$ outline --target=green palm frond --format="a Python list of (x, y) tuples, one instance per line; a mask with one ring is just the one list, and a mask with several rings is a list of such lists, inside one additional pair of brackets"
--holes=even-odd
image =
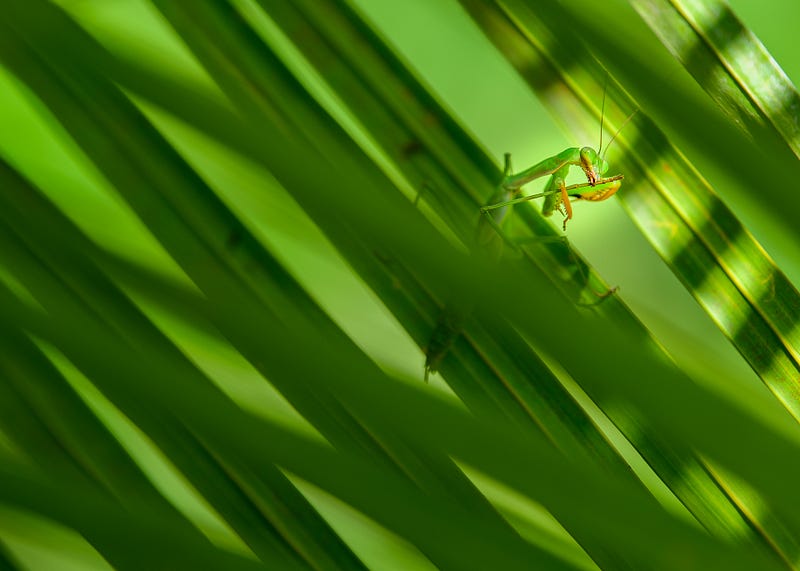
[[(672, 359), (675, 342), (625, 290), (600, 300), (609, 287), (587, 258), (529, 203), (515, 206), (500, 258), (474, 253), (480, 205), (496, 192), (503, 175), (499, 150), (446, 94), (391, 21), (399, 6), (341, 0), (92, 3), (8, 0), (0, 30), (6, 120), (21, 128), (0, 134), (0, 568), (123, 569), (795, 569), (798, 553), (797, 336), (798, 297), (792, 271), (766, 254), (763, 227), (748, 208), (754, 187), (763, 199), (757, 210), (794, 239), (792, 185), (797, 175), (795, 89), (758, 41), (722, 3), (643, 1), (610, 3), (465, 0), (418, 6), (471, 35), (470, 49), (498, 66), (496, 102), (506, 90), (535, 95), (576, 140), (595, 141), (601, 119), (611, 134), (635, 111), (609, 151), (610, 174), (625, 174), (619, 201), (644, 238), (700, 308), (697, 322), (674, 322), (665, 331), (714, 331), (743, 357), (728, 370), (752, 368), (745, 394), (706, 373), (704, 346)], [(463, 310), (451, 327), (455, 338), (430, 386), (423, 383), (423, 355), (445, 308)], [(578, 205), (570, 231), (611, 202)], [(509, 138), (544, 138), (544, 120), (529, 129)]]

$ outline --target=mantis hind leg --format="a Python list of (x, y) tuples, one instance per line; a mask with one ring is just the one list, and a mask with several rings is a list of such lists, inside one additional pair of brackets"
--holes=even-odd
[[(614, 286), (603, 291), (597, 291), (591, 287), (591, 278), (590, 271), (586, 263), (577, 256), (571, 247), (567, 236), (532, 236), (527, 238), (517, 239), (513, 239), (514, 247), (519, 248), (529, 244), (543, 245), (555, 243), (562, 244), (566, 250), (571, 266), (575, 268), (576, 272), (572, 272), (571, 279), (577, 281), (580, 285), (578, 293), (578, 299), (574, 301), (578, 305), (584, 307), (590, 307), (598, 305), (617, 292), (618, 287)], [(590, 293), (595, 298), (588, 301), (582, 300)]]
[(609, 287), (605, 292), (599, 293), (592, 289), (588, 290), (598, 298), (590, 302), (585, 302), (579, 301), (575, 303), (578, 305), (584, 307), (591, 307), (599, 305), (607, 299), (612, 296), (616, 294), (619, 288), (618, 286)]
[(606, 287), (605, 291), (598, 292), (592, 287), (591, 278), (591, 270), (583, 260), (577, 257), (570, 245), (566, 236), (562, 236), (564, 245), (568, 252), (570, 258), (580, 274), (580, 279), (582, 286), (580, 296), (583, 297), (584, 292), (589, 292), (595, 297), (590, 301), (582, 301), (580, 297), (576, 302), (577, 305), (585, 307), (592, 307), (600, 304), (613, 295), (618, 291), (618, 286)]

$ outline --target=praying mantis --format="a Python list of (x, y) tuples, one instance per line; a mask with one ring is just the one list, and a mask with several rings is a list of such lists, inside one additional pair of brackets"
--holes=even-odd
[[(552, 175), (544, 192), (488, 205), (481, 207), (481, 213), (487, 214), (491, 211), (541, 197), (546, 198), (541, 211), (544, 216), (551, 216), (557, 209), (564, 217), (562, 229), (566, 230), (567, 223), (573, 216), (571, 200), (585, 200), (596, 202), (608, 199), (620, 189), (623, 174), (605, 178), (600, 176), (608, 170), (608, 163), (590, 147), (576, 148), (570, 148), (515, 175), (505, 174), (500, 186), (511, 195), (518, 194), (522, 186), (535, 179), (548, 175)], [(567, 186), (565, 181), (569, 168), (574, 165), (580, 166), (586, 175), (589, 182)], [(510, 173), (510, 155), (506, 154), (505, 173)]]
[[(512, 172), (510, 154), (506, 153), (503, 178), (487, 204), (479, 209), (482, 215), (478, 227), (478, 247), (492, 257), (500, 254), (491, 235), (504, 237), (501, 225), (511, 206), (544, 196), (542, 211), (543, 216), (550, 216), (557, 210), (564, 216), (562, 230), (566, 231), (566, 224), (573, 218), (572, 201), (583, 200), (594, 202), (606, 200), (615, 194), (621, 186), (623, 174), (603, 178), (609, 166), (601, 152), (605, 98), (604, 92), (600, 129), (600, 144), (597, 151), (590, 147), (571, 147), (516, 174)], [(473, 300), (449, 301), (440, 317), (427, 345), (424, 378), (426, 383), (430, 375), (436, 372), (441, 361), (462, 329), (466, 318), (471, 311)], [(551, 176), (542, 193), (515, 198), (525, 184), (547, 175)], [(588, 182), (567, 186), (565, 181), (572, 166), (580, 167)], [(637, 111), (633, 111), (624, 121), (607, 145), (606, 152), (621, 130)], [(598, 297), (605, 298), (615, 290), (610, 290)]]

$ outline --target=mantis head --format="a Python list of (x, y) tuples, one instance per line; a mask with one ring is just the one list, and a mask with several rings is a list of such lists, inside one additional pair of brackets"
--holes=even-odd
[(584, 172), (589, 183), (593, 186), (597, 181), (608, 169), (608, 162), (598, 154), (599, 153), (590, 147), (583, 147), (580, 151), (580, 167)]

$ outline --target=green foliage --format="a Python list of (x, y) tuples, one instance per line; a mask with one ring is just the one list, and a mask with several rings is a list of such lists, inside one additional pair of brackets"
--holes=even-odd
[[(791, 256), (796, 236), (797, 91), (759, 42), (721, 2), (638, 0), (604, 3), (467, 0), (418, 4), (316, 0), (63, 2), (7, 0), (0, 28), (4, 128), (0, 147), (0, 569), (595, 569), (795, 569), (800, 553), (800, 490), (798, 295)], [(609, 151), (610, 175), (625, 174), (616, 216), (612, 202), (577, 204), (568, 240), (529, 203), (515, 206), (509, 243), (500, 259), (472, 253), (479, 206), (498, 188), (500, 152), (513, 149), (516, 167), (554, 154), (565, 146), (595, 144), (602, 111), (608, 139), (636, 111)], [(454, 322), (463, 327), (428, 386), (422, 382), (424, 351), (445, 306), (470, 310)], [(445, 78), (460, 63), (498, 70), (488, 81), (473, 77), (480, 107), (459, 104)], [(404, 34), (433, 14), (441, 18), (438, 70)], [(598, 300), (608, 286), (574, 244), (599, 268), (626, 264), (618, 294)], [(532, 94), (571, 137), (553, 138)], [(617, 246), (612, 235), (617, 224), (633, 231)], [(520, 106), (495, 126), (515, 96)], [(455, 29), (468, 43), (447, 46)]]

